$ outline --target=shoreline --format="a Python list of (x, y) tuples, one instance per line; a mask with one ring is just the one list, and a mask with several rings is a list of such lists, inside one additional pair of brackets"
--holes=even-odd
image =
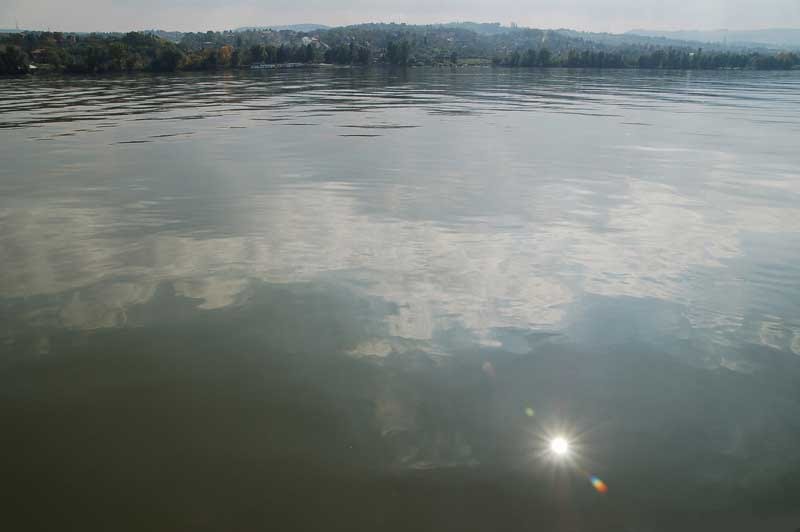
[(60, 77), (69, 78), (93, 78), (138, 75), (160, 76), (165, 75), (205, 73), (211, 74), (252, 72), (250, 73), (295, 70), (335, 69), (340, 70), (375, 70), (402, 71), (424, 69), (448, 69), (452, 70), (471, 69), (488, 69), (502, 71), (587, 71), (596, 72), (600, 71), (663, 72), (758, 72), (785, 73), (800, 72), (800, 67), (789, 69), (723, 68), (696, 68), (690, 69), (634, 67), (598, 67), (554, 65), (550, 66), (517, 66), (497, 65), (489, 63), (456, 64), (408, 65), (404, 66), (379, 63), (368, 65), (345, 65), (329, 63), (289, 63), (285, 64), (270, 64), (263, 66), (245, 66), (211, 69), (180, 69), (172, 71), (140, 70), (101, 72), (94, 73), (61, 71), (37, 66), (34, 70), (22, 73), (0, 74), (0, 79), (26, 79)]

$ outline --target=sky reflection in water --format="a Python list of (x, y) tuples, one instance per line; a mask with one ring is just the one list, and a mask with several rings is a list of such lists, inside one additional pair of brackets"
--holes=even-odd
[[(207, 443), (200, 455), (213, 462), (230, 451), (274, 471), (273, 459), (292, 465), (297, 458), (343, 472), (364, 471), (365, 478), (421, 470), (433, 475), (493, 475), (508, 470), (534, 479), (544, 508), (554, 478), (530, 447), (552, 424), (570, 423), (581, 435), (581, 466), (592, 484), (561, 486), (588, 522), (659, 527), (656, 516), (678, 507), (689, 516), (713, 511), (728, 516), (744, 501), (765, 518), (797, 517), (800, 464), (800, 157), (795, 146), (800, 130), (800, 77), (796, 74), (475, 71), (306, 71), (192, 76), (0, 81), (0, 256), (0, 343), (2, 391), (12, 421), (32, 403), (45, 412), (125, 398), (143, 441), (171, 424), (146, 412), (165, 408)], [(83, 446), (47, 423), (39, 432), (20, 426), (15, 441), (32, 453), (46, 442), (64, 442), (56, 471), (98, 450), (117, 474), (125, 439)], [(212, 434), (196, 413), (227, 426), (231, 441)], [(157, 445), (142, 452), (156, 463), (171, 461)], [(86, 423), (88, 432), (98, 431), (105, 417), (95, 411)], [(252, 415), (275, 430), (252, 432)], [(180, 431), (164, 445), (189, 445)], [(602, 509), (590, 496), (614, 496)], [(212, 510), (200, 522), (214, 524)]]

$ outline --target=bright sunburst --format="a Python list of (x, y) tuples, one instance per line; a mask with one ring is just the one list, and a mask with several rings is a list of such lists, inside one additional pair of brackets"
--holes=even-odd
[(554, 437), (550, 442), (550, 449), (552, 453), (558, 456), (564, 456), (568, 454), (570, 449), (569, 442), (565, 438), (561, 437)]

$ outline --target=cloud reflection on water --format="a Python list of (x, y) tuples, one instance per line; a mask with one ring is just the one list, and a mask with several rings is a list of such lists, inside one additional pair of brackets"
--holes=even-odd
[[(186, 434), (203, 434), (191, 445), (238, 451), (252, 463), (303, 459), (350, 469), (522, 471), (541, 479), (529, 447), (542, 426), (568, 422), (581, 428), (592, 470), (632, 502), (625, 512), (735, 506), (736, 496), (768, 507), (779, 481), (799, 469), (796, 383), (800, 345), (796, 147), (781, 123), (760, 123), (761, 115), (797, 117), (795, 77), (748, 79), (759, 74), (649, 75), (638, 73), (509, 73), (494, 70), (459, 73), (428, 71), (394, 75), (349, 72), (201, 77), (187, 95), (186, 78), (99, 80), (92, 93), (81, 80), (44, 83), (28, 101), (0, 96), (3, 153), (19, 154), (0, 170), (0, 257), (0, 353), (12, 371), (0, 373), (4, 397), (23, 403), (32, 397), (85, 412), (91, 421), (118, 392), (135, 420), (182, 441)], [(382, 129), (380, 138), (341, 138), (341, 126)], [(80, 127), (74, 135), (39, 144), (26, 138), (34, 125), (42, 138)], [(198, 418), (198, 411), (237, 437), (223, 441)], [(95, 102), (94, 117), (69, 104), (76, 94)], [(318, 126), (290, 127), (325, 109)], [(84, 126), (100, 119), (108, 128), (101, 138)], [(158, 143), (108, 145), (158, 135)], [(102, 116), (112, 95), (116, 119)], [(169, 414), (154, 421), (153, 410)]]

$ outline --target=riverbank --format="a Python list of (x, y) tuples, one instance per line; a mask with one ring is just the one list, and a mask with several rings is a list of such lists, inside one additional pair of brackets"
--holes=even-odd
[(387, 65), (395, 67), (485, 65), (513, 67), (685, 70), (792, 70), (800, 67), (800, 54), (795, 51), (783, 51), (764, 48), (739, 48), (687, 42), (630, 44), (625, 41), (612, 45), (572, 37), (562, 32), (534, 30), (515, 31), (496, 37), (479, 36), (469, 31), (455, 32), (433, 27), (403, 26), (403, 30), (379, 25), (332, 29), (315, 33), (254, 31), (184, 34), (179, 41), (167, 40), (151, 33), (103, 34), (69, 34), (40, 32), (0, 35), (0, 74), (22, 75), (34, 71), (49, 71), (70, 74), (97, 74), (115, 72), (149, 72), (208, 71), (245, 68), (272, 69), (322, 65), (359, 66)]

